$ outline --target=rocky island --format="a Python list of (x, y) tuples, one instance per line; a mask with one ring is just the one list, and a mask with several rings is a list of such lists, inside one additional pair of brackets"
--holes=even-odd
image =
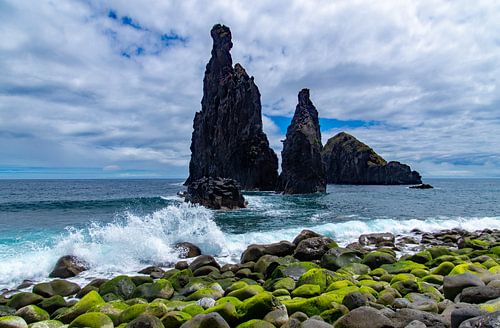
[(279, 185), (277, 189), (287, 194), (302, 194), (320, 192), (326, 192), (326, 179), (324, 166), (321, 155), (322, 145), (320, 128), (317, 110), (310, 99), (310, 94), (309, 89), (303, 89), (299, 92), (298, 101), (293, 119), (287, 130), (286, 138), (283, 143), (282, 160), (282, 171), (279, 178)]
[(326, 169), (327, 182), (334, 184), (364, 184), (387, 185), (416, 184), (422, 184), (420, 173), (411, 170), (409, 166), (395, 161), (388, 162), (379, 155), (371, 148), (348, 133), (342, 132), (329, 139), (323, 150), (322, 154)]

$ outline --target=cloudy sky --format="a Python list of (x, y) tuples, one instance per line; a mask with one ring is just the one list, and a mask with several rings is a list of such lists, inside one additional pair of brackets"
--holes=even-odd
[(254, 78), (261, 91), (265, 130), (274, 149), (279, 153), (283, 136), (295, 107), (298, 90), (307, 86), (321, 117), (323, 141), (341, 131), (347, 131), (368, 144), (387, 159), (406, 162), (427, 177), (500, 177), (500, 6), (497, 1), (394, 0), (390, 1), (289, 1), (186, 1), (0, 0), (0, 178), (59, 177), (186, 177), (193, 116), (200, 108), (203, 74), (211, 49), (210, 28), (217, 22), (231, 27), (233, 38), (233, 63), (240, 62)]

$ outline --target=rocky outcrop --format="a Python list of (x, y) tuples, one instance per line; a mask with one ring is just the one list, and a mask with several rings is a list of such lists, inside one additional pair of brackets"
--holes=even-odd
[(321, 157), (322, 145), (318, 114), (317, 110), (311, 101), (308, 89), (304, 89), (299, 92), (298, 101), (293, 119), (287, 131), (282, 153), (282, 172), (280, 176), (278, 190), (288, 194), (300, 194), (320, 192), (326, 192), (326, 179), (324, 165)]
[(409, 166), (395, 161), (387, 162), (372, 149), (349, 134), (342, 132), (329, 139), (322, 152), (323, 159), (326, 169), (327, 182), (334, 184), (373, 184), (388, 185), (411, 184), (422, 184), (420, 173), (411, 170)]
[(242, 66), (237, 63), (233, 69), (230, 51), (232, 45), (230, 28), (217, 24), (212, 29), (213, 46), (210, 60), (206, 67), (203, 87), (202, 110), (196, 113), (194, 120), (191, 148), (192, 155), (189, 167), (189, 177), (186, 181), (186, 185), (203, 177), (219, 177), (236, 179), (244, 190), (274, 190), (277, 180), (278, 159), (276, 155), (269, 145), (268, 139), (263, 131), (262, 124), (260, 94), (253, 77), (249, 77)]
[(245, 200), (241, 192), (240, 187), (237, 181), (231, 179), (219, 178), (212, 178), (204, 177), (189, 184), (186, 195), (185, 201), (197, 204), (199, 204), (212, 209), (234, 209), (247, 207), (245, 205)]
[(74, 256), (70, 255), (60, 257), (52, 271), (49, 275), (49, 277), (54, 278), (68, 278), (73, 277), (86, 270), (88, 265), (78, 258)]

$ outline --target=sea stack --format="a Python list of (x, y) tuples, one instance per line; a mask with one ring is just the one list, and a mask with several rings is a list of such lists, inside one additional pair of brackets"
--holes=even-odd
[(387, 162), (371, 148), (348, 133), (342, 132), (329, 139), (322, 152), (326, 170), (327, 182), (334, 184), (363, 184), (386, 185), (415, 184), (422, 184), (420, 173), (411, 170), (409, 166), (396, 161)]
[(282, 153), (282, 172), (280, 176), (278, 190), (288, 194), (302, 194), (320, 192), (326, 192), (326, 178), (324, 166), (321, 155), (322, 147), (320, 128), (319, 124), (318, 113), (310, 98), (309, 89), (303, 89), (299, 92), (298, 101), (293, 119), (287, 131)]
[(202, 111), (196, 113), (193, 126), (192, 142), (190, 148), (192, 153), (189, 168), (189, 176), (185, 184), (189, 184), (204, 177), (223, 178), (230, 178), (238, 181), (242, 188), (246, 190), (274, 190), (277, 182), (278, 172), (278, 160), (276, 155), (269, 145), (267, 137), (263, 131), (262, 123), (260, 94), (253, 77), (249, 77), (243, 67), (239, 63), (233, 67), (230, 51), (232, 47), (231, 32), (227, 26), (217, 24), (212, 28), (211, 33), (213, 44), (210, 60), (206, 67), (203, 85)]

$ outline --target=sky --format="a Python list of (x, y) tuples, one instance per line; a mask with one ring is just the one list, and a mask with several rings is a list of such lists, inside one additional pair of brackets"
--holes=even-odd
[(233, 37), (233, 63), (240, 63), (254, 77), (262, 95), (264, 129), (275, 152), (280, 153), (285, 132), (295, 109), (298, 91), (307, 87), (321, 118), (323, 144), (337, 132), (346, 131), (369, 145), (387, 160), (396, 160), (406, 163), (426, 177), (500, 177), (500, 4), (494, 0), (462, 1), (428, 0), (358, 1), (305, 0), (245, 1), (228, 0), (194, 1), (143, 0), (139, 1), (49, 0), (0, 0), (0, 178), (183, 178), (187, 176), (193, 116), (201, 109), (202, 81), (212, 44), (210, 29), (216, 22), (230, 26)]

